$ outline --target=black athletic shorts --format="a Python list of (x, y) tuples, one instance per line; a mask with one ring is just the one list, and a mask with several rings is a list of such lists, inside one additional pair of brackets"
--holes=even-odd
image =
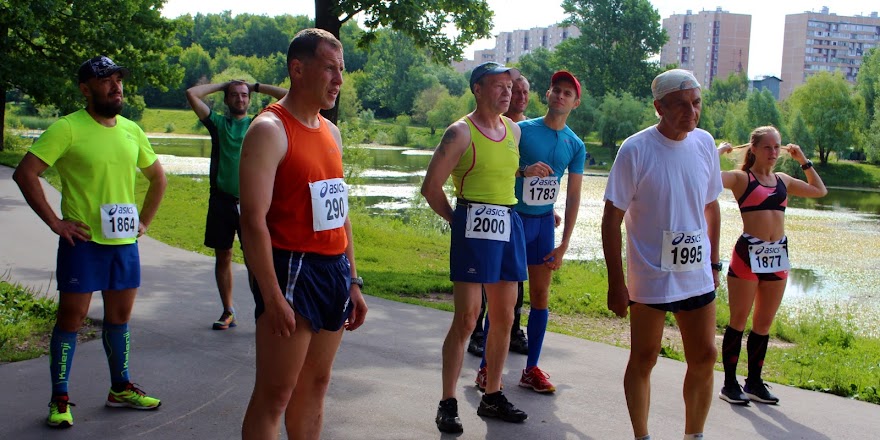
[(238, 201), (235, 197), (219, 191), (215, 191), (209, 198), (208, 211), (206, 221), (204, 244), (207, 247), (219, 250), (231, 250), (234, 240), (236, 232), (241, 240), (241, 231)]
[[(273, 249), (274, 268), (279, 285), (287, 301), (295, 311), (310, 321), (312, 330), (316, 333), (320, 330), (338, 331), (349, 316), (353, 307), (350, 300), (350, 289), (351, 283), (350, 264), (345, 254), (329, 256)], [(266, 310), (258, 284), (252, 278), (251, 287), (255, 302), (255, 320)]]
[[(716, 297), (716, 293), (714, 290), (708, 293), (685, 299), (668, 303), (648, 304), (644, 304), (650, 307), (663, 311), (675, 313), (682, 311), (691, 311), (699, 309), (713, 302)], [(635, 301), (630, 301), (630, 305), (635, 304)]]

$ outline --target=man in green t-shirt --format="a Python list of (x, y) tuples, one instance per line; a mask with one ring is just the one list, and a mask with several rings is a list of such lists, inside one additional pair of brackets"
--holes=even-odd
[[(258, 83), (251, 84), (236, 80), (218, 84), (203, 84), (189, 88), (186, 92), (186, 97), (196, 115), (209, 131), (212, 141), (209, 177), (210, 192), (204, 244), (215, 250), (215, 277), (224, 310), (218, 320), (213, 323), (213, 330), (224, 330), (235, 326), (232, 290), (232, 246), (236, 232), (241, 237), (239, 217), (239, 164), (241, 145), (253, 117), (247, 115), (251, 92), (263, 93), (279, 99), (287, 93), (287, 89)], [(205, 96), (223, 90), (227, 111), (226, 115), (216, 113), (204, 102)]]
[[(51, 125), (33, 145), (18, 166), (13, 176), (29, 205), (59, 238), (56, 275), (60, 295), (56, 322), (50, 341), (50, 368), (52, 391), (47, 422), (50, 426), (65, 428), (74, 425), (68, 394), (68, 381), (77, 341), (77, 333), (89, 309), (92, 291), (102, 290), (104, 309), (102, 340), (110, 369), (111, 386), (106, 403), (108, 407), (126, 407), (145, 410), (159, 408), (161, 401), (147, 395), (129, 379), (130, 334), (128, 324), (140, 281), (140, 263), (136, 238), (144, 234), (156, 214), (166, 186), (164, 171), (143, 131), (133, 122), (118, 115), (123, 106), (123, 78), (129, 75), (128, 69), (119, 66), (103, 55), (83, 62), (78, 71), (79, 89), (86, 99), (86, 108), (67, 115)], [(45, 197), (39, 177), (51, 165), (57, 170), (62, 183), (61, 218), (57, 216)], [(149, 185), (141, 210), (137, 209), (134, 188), (138, 168), (148, 180)]]

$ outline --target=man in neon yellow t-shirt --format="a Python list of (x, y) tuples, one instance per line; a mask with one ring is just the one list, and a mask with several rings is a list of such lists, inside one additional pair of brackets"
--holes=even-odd
[[(241, 228), (239, 218), (239, 165), (242, 142), (253, 118), (247, 114), (250, 103), (251, 92), (263, 93), (279, 99), (287, 93), (287, 89), (259, 83), (250, 84), (240, 80), (235, 80), (222, 83), (196, 85), (186, 90), (186, 97), (191, 107), (210, 134), (212, 143), (209, 174), (210, 192), (206, 222), (204, 245), (215, 250), (215, 277), (222, 304), (224, 309), (219, 319), (212, 324), (214, 330), (225, 330), (236, 325), (233, 303), (232, 248), (236, 232), (241, 238)], [(204, 101), (208, 94), (223, 91), (228, 114), (224, 115), (213, 111)]]
[[(78, 71), (79, 89), (86, 99), (86, 108), (67, 115), (50, 126), (34, 144), (18, 166), (13, 176), (29, 205), (59, 238), (57, 269), (59, 304), (56, 323), (50, 342), (50, 367), (52, 391), (47, 422), (52, 427), (66, 428), (74, 425), (68, 394), (68, 380), (76, 346), (76, 335), (88, 311), (92, 292), (102, 290), (104, 310), (102, 338), (111, 374), (111, 386), (105, 406), (148, 410), (160, 407), (160, 400), (149, 396), (131, 382), (128, 371), (130, 340), (128, 322), (140, 282), (140, 267), (137, 238), (144, 234), (156, 214), (166, 186), (164, 172), (143, 131), (133, 122), (119, 115), (123, 105), (122, 81), (130, 72), (102, 55), (83, 62)], [(47, 202), (38, 177), (50, 166), (54, 166), (61, 178), (62, 188), (61, 219)], [(134, 190), (138, 167), (150, 182), (141, 210), (136, 205)]]

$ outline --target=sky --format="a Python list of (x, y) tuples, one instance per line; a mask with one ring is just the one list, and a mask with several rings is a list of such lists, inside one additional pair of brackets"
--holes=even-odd
[[(748, 74), (751, 78), (767, 75), (780, 76), (785, 15), (810, 11), (819, 12), (823, 6), (828, 5), (831, 12), (841, 16), (868, 15), (874, 11), (880, 11), (880, 3), (876, 0), (846, 0), (834, 5), (831, 1), (753, 0), (695, 0), (691, 1), (675, 0), (651, 0), (652, 5), (658, 10), (661, 20), (673, 14), (683, 14), (689, 9), (696, 13), (703, 10), (714, 10), (719, 6), (726, 12), (752, 15), (750, 54)], [(234, 15), (241, 13), (276, 15), (285, 14), (314, 16), (314, 2), (310, 0), (261, 0), (252, 2), (237, 0), (167, 0), (162, 15), (173, 18), (187, 13), (218, 13), (229, 9)], [(489, 7), (495, 12), (493, 33), (547, 26), (561, 21), (566, 17), (561, 7), (542, 4), (534, 0), (488, 0)], [(478, 41), (464, 50), (464, 58), (472, 58), (474, 50), (495, 47), (493, 38)]]

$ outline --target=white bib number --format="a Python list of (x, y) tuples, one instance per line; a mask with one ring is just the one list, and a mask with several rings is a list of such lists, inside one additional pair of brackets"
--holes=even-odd
[(334, 229), (343, 227), (348, 213), (348, 187), (342, 178), (335, 178), (309, 183), (311, 197), (313, 216), (313, 228), (315, 232)]
[(510, 240), (510, 209), (506, 207), (496, 205), (472, 203), (468, 207), (467, 223), (465, 234), (466, 238), (484, 239), (507, 242)]
[(704, 247), (702, 241), (702, 230), (695, 231), (664, 231), (661, 259), (661, 270), (678, 272), (698, 270), (706, 266), (703, 261)]
[(101, 206), (101, 218), (103, 238), (110, 239), (134, 238), (138, 236), (139, 218), (137, 207), (133, 204), (105, 204)]
[(750, 266), (753, 273), (772, 273), (790, 270), (790, 262), (788, 257), (787, 244), (773, 243), (765, 243), (757, 245), (749, 245), (749, 250)]
[(559, 192), (559, 181), (554, 175), (546, 178), (534, 177), (528, 178), (524, 178), (523, 183), (523, 189), (522, 196), (524, 204), (534, 206), (551, 205), (555, 203)]

